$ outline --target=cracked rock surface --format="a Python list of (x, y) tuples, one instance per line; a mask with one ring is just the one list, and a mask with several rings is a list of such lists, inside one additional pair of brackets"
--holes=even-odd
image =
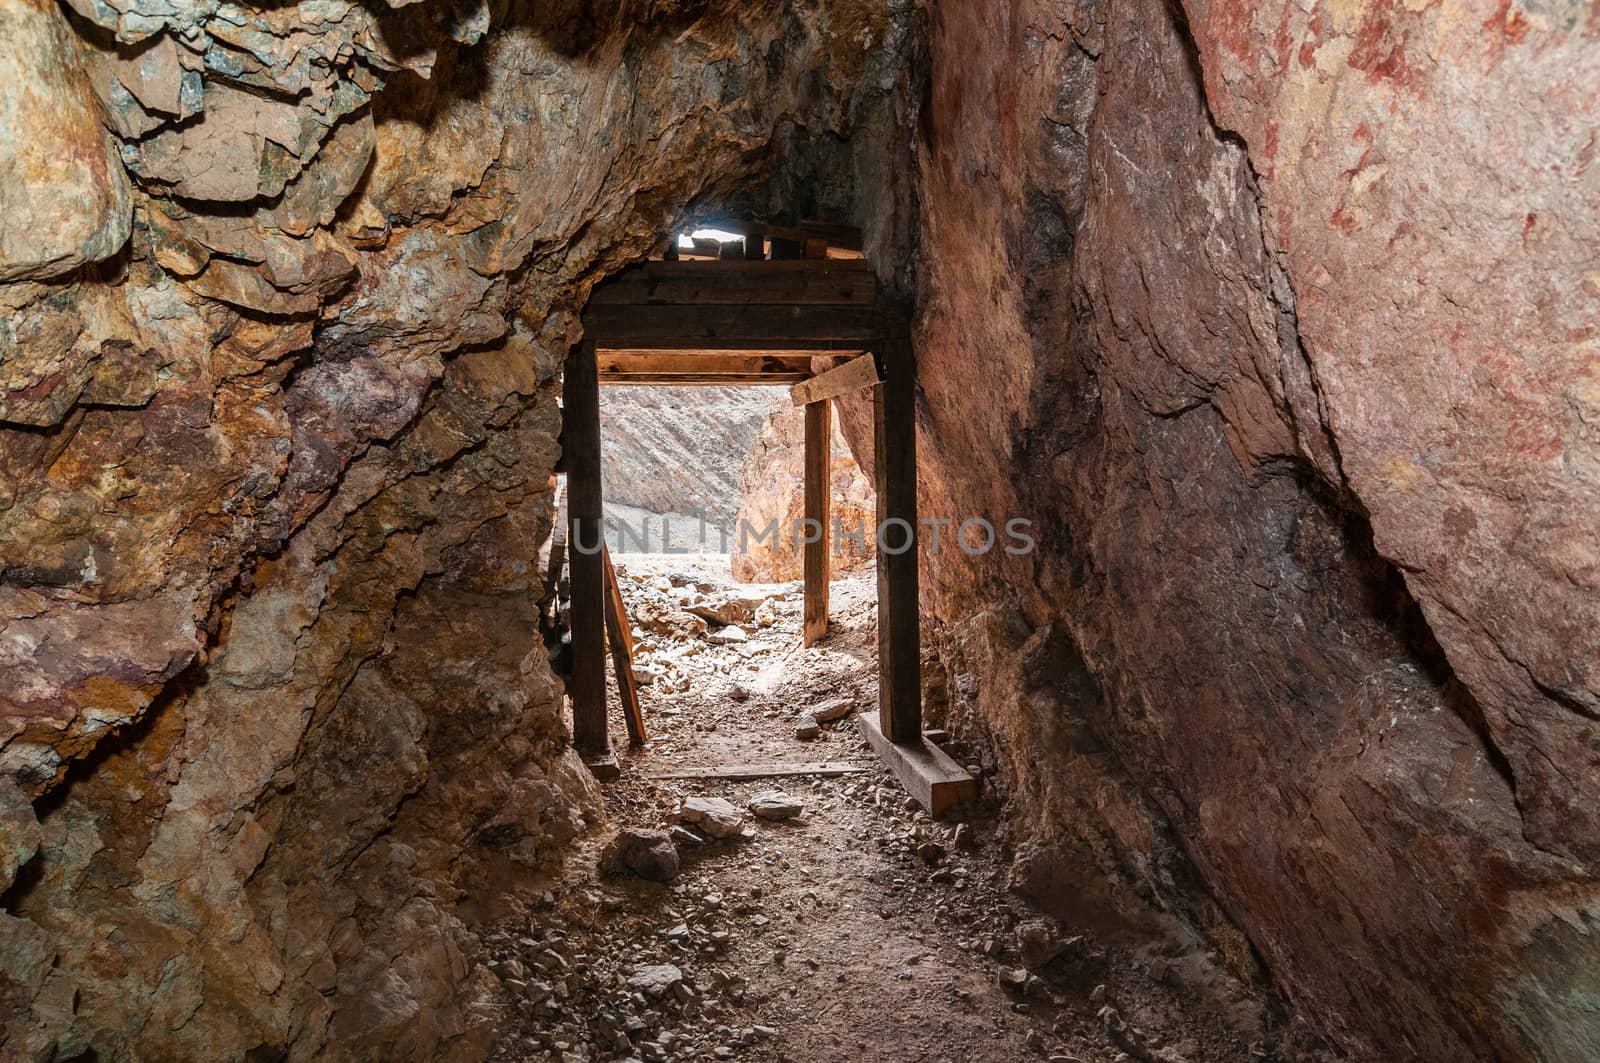
[(894, 85), (904, 22), (875, 5), (524, 2), (264, 5), (156, 0), (15, 1), (0, 14), (9, 46), (0, 65), (0, 774), (5, 779), (0, 985), (7, 1059), (480, 1059), (493, 1036), (476, 921), (523, 893), (598, 817), (593, 783), (573, 758), (538, 620), (545, 589), (534, 559), (549, 532), (560, 423), (558, 374), (588, 288), (605, 273), (649, 252), (697, 197), (713, 196), (770, 171), (792, 140), (850, 134)]

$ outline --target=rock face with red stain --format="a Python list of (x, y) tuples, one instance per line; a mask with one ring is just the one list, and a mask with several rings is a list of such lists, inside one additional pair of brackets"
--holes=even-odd
[[(748, 583), (778, 583), (804, 578), (804, 539), (812, 533), (805, 525), (804, 455), (805, 413), (786, 396), (771, 408), (745, 459), (740, 485), (741, 502), (731, 535), (731, 568), (735, 580)], [(835, 423), (830, 450), (830, 526), (824, 530), (834, 572), (870, 571), (875, 555), (875, 495)]]
[(1587, 4), (1315, 4), (1132, 0), (1077, 4), (956, 0), (932, 9), (932, 83), (921, 137), (922, 266), (918, 292), (925, 512), (1018, 514), (1036, 521), (1040, 549), (1028, 557), (950, 555), (924, 568), (955, 718), (980, 724), (1016, 798), (1020, 882), (1068, 907), (1136, 908), (1094, 869), (1111, 869), (1249, 967), (1236, 926), (1297, 1007), (1359, 1059), (1575, 1060), (1600, 1057), (1595, 998), (1600, 696), (1600, 226), (1600, 14)]
[(550, 533), (560, 423), (559, 372), (588, 289), (606, 273), (644, 255), (704, 197), (716, 197), (774, 167), (802, 128), (829, 140), (875, 118), (897, 74), (903, 28), (874, 5), (589, 3), (229, 5), (17, 1), (0, 18), (10, 33), (0, 126), (0, 362), (0, 893), (0, 1042), (15, 1059), (477, 1059), (488, 1053), (500, 986), (479, 963), (473, 913), (516, 910), (542, 871), (598, 813), (592, 781), (572, 757), (541, 630), (538, 548)]

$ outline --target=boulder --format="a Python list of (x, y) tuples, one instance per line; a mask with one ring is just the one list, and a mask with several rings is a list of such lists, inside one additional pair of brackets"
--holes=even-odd
[(661, 831), (635, 828), (623, 828), (611, 840), (602, 852), (599, 863), (601, 871), (607, 874), (630, 873), (647, 880), (668, 883), (676, 879), (680, 871), (680, 862), (677, 850), (671, 838)]

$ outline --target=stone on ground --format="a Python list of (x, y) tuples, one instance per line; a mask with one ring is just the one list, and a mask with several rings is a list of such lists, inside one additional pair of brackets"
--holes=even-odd
[(796, 725), (795, 734), (798, 739), (808, 741), (815, 739), (821, 735), (821, 729), (817, 720), (808, 715), (800, 718)]
[(736, 807), (724, 799), (718, 798), (691, 797), (684, 800), (678, 812), (678, 817), (681, 822), (693, 825), (712, 837), (720, 839), (736, 836), (742, 831), (742, 815)]
[(804, 808), (803, 803), (780, 790), (760, 792), (752, 798), (748, 806), (751, 812), (760, 818), (770, 820), (784, 820), (800, 815)]
[(641, 966), (628, 978), (627, 985), (629, 989), (643, 993), (652, 998), (661, 996), (683, 981), (683, 973), (681, 969), (671, 964)]
[(647, 880), (665, 883), (675, 880), (681, 868), (677, 850), (669, 836), (661, 831), (624, 827), (606, 846), (600, 857), (600, 869), (607, 874), (631, 873)]
[(809, 715), (820, 724), (832, 722), (842, 718), (854, 710), (854, 702), (850, 699), (834, 699), (816, 705), (810, 710)]

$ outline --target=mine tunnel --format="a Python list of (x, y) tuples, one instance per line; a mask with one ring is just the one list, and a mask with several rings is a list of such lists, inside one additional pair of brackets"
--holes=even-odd
[(1328, 4), (1319, 0), (776, 0), (439, 0), (265, 4), (4, 0), (0, 136), (0, 1060), (887, 1063), (1586, 1063), (1600, 1059), (1600, 164), (1600, 11), (1591, 3)]

